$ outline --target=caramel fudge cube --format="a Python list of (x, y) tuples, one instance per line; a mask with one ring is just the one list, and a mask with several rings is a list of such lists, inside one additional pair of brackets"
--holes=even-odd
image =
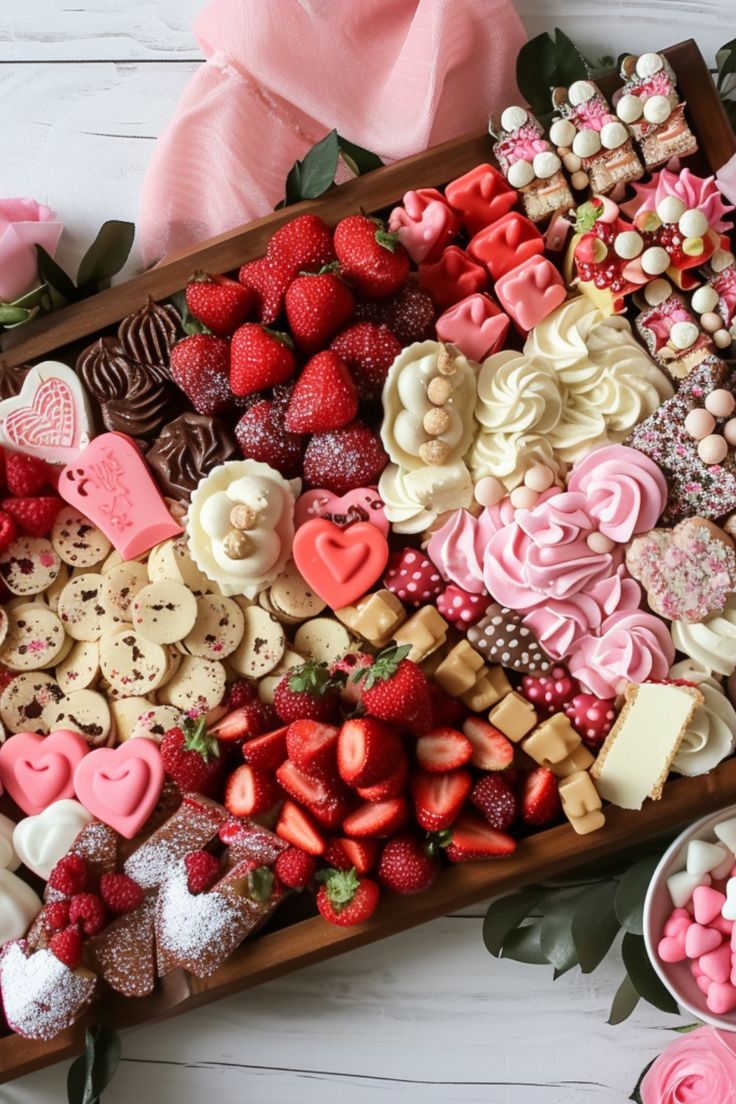
[(537, 722), (536, 712), (530, 703), (515, 690), (505, 696), (490, 712), (489, 721), (514, 743), (518, 743), (533, 729)]
[(559, 792), (564, 813), (577, 834), (585, 835), (604, 827), (605, 821), (601, 799), (589, 774), (585, 771), (578, 771), (561, 780), (559, 784)]
[(479, 673), (485, 665), (482, 657), (463, 639), (452, 648), (435, 672), (434, 677), (436, 682), (450, 695), (459, 697), (471, 690), (475, 685)]
[(393, 634), (393, 638), (398, 645), (411, 645), (411, 650), (406, 657), (416, 663), (420, 663), (444, 644), (447, 636), (448, 624), (434, 606), (427, 605), (418, 610)]

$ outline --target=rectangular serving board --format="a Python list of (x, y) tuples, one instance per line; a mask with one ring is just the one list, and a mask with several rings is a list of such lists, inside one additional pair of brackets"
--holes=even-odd
[[(152, 997), (136, 1001), (110, 996), (94, 1005), (92, 1020), (117, 1028), (156, 1022), (372, 942), (520, 886), (541, 881), (625, 850), (628, 846), (661, 836), (704, 814), (736, 801), (736, 758), (703, 777), (670, 781), (660, 802), (649, 802), (640, 813), (607, 807), (605, 828), (588, 836), (577, 836), (567, 823), (523, 840), (512, 857), (497, 862), (460, 865), (445, 870), (432, 889), (418, 897), (386, 897), (369, 923), (345, 929), (328, 925), (319, 916), (297, 921), (247, 941), (211, 978), (201, 981), (175, 971)], [(484, 132), (461, 137), (336, 187), (323, 197), (275, 212), (170, 258), (138, 277), (28, 325), (6, 332), (0, 341), (0, 363), (12, 366), (64, 355), (65, 349), (93, 338), (142, 305), (149, 296), (159, 301), (181, 290), (195, 271), (228, 272), (263, 254), (269, 238), (280, 225), (301, 213), (317, 213), (332, 225), (360, 208), (375, 213), (400, 201), (406, 190), (442, 185), (480, 163), (492, 160), (490, 137)], [(697, 160), (690, 160), (699, 172), (716, 171), (736, 152), (736, 140), (697, 44), (690, 40), (663, 51), (674, 68), (691, 124), (701, 144)], [(84, 1022), (46, 1043), (32, 1042), (13, 1035), (0, 1038), (0, 1084), (78, 1054), (83, 1047)], [(621, 82), (612, 72), (596, 80), (609, 98)]]

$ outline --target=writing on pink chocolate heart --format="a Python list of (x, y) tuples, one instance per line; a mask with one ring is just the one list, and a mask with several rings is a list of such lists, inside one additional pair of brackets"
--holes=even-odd
[(323, 518), (342, 528), (361, 522), (368, 522), (374, 525), (387, 537), (389, 529), (389, 524), (384, 511), (384, 504), (376, 487), (355, 489), (340, 497), (325, 489), (316, 489), (310, 490), (301, 495), (295, 505), (295, 526), (298, 528), (306, 522), (315, 518)]
[(152, 813), (163, 787), (164, 771), (158, 744), (154, 741), (141, 737), (126, 742), (115, 748), (99, 748), (90, 752), (75, 770), (74, 783), (77, 798), (91, 814), (110, 826), (126, 838), (132, 838), (140, 829)]
[(74, 775), (79, 764), (90, 751), (84, 739), (79, 733), (69, 730), (58, 730), (45, 737), (36, 733), (24, 732), (13, 735), (0, 748), (0, 783), (19, 807), (29, 815), (36, 816), (54, 802), (74, 797)]
[(385, 536), (374, 526), (363, 521), (342, 529), (329, 521), (320, 518), (309, 521), (296, 530), (292, 550), (292, 554), (297, 567), (303, 577), (316, 593), (335, 610), (351, 604), (363, 597), (383, 572), (388, 558), (388, 546)]
[(68, 462), (88, 443), (90, 422), (85, 393), (77, 376), (67, 365), (49, 361), (32, 368), (28, 373), (19, 394), (0, 402), (0, 442), (53, 462)]

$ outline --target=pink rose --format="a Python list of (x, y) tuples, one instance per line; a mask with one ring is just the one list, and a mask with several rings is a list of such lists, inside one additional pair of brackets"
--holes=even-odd
[(579, 640), (573, 650), (568, 662), (569, 672), (599, 698), (610, 699), (623, 692), (628, 681), (638, 683), (666, 678), (674, 659), (675, 651), (668, 627), (660, 619), (649, 613), (637, 609), (633, 610), (620, 610), (605, 620), (596, 636), (586, 636)]
[(55, 220), (55, 213), (31, 198), (0, 199), (0, 301), (11, 302), (32, 289), (38, 278), (35, 245), (40, 243), (52, 257), (56, 250), (64, 226)]
[(647, 1072), (640, 1087), (643, 1104), (736, 1104), (736, 1056), (734, 1049), (733, 1036), (710, 1027), (701, 1027), (679, 1037), (664, 1050)]

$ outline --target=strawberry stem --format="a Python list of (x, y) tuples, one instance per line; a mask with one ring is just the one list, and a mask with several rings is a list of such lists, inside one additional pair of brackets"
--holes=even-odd
[(357, 682), (364, 678), (364, 689), (369, 689), (379, 681), (386, 681), (394, 676), (401, 662), (405, 660), (411, 650), (412, 645), (391, 645), (376, 656), (370, 667), (362, 669), (352, 676), (352, 681)]
[(250, 885), (250, 893), (251, 897), (258, 901), (265, 902), (271, 898), (273, 890), (274, 876), (272, 871), (266, 866), (260, 866), (253, 870), (249, 875)]
[(184, 746), (187, 751), (198, 752), (206, 762), (210, 757), (217, 758), (220, 754), (219, 742), (216, 737), (207, 732), (206, 719), (203, 715), (196, 722), (191, 719), (185, 720), (182, 725), (182, 730), (184, 734)]
[(351, 903), (360, 886), (360, 881), (354, 867), (347, 871), (341, 871), (333, 868), (318, 872), (317, 880), (324, 883), (328, 897), (335, 911), (340, 912)]

